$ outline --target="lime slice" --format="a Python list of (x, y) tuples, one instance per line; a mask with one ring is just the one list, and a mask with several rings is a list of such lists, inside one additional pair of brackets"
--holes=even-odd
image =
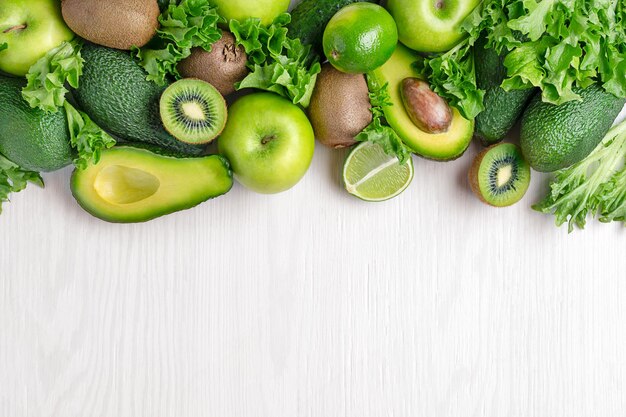
[(396, 157), (392, 157), (386, 154), (380, 145), (370, 142), (363, 142), (353, 149), (348, 156), (344, 164), (343, 177), (346, 190), (351, 194), (365, 201), (376, 202), (388, 200), (401, 194), (410, 184), (414, 175), (414, 170), (412, 158), (402, 166)]

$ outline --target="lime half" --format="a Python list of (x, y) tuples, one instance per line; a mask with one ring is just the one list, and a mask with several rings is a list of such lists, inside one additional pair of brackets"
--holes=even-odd
[(410, 184), (414, 176), (414, 168), (412, 158), (402, 166), (397, 158), (387, 155), (380, 145), (370, 142), (363, 142), (353, 149), (348, 156), (344, 164), (343, 177), (346, 190), (351, 194), (365, 201), (376, 202), (388, 200), (401, 194)]

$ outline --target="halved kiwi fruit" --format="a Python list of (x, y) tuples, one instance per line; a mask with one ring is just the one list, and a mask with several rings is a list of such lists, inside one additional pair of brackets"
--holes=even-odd
[(220, 135), (225, 126), (227, 119), (227, 107), (224, 99), (217, 89), (207, 82), (196, 79), (184, 79), (174, 83), (163, 92), (160, 101), (160, 114), (164, 126), (169, 133), (180, 141), (191, 144), (206, 144), (211, 142)]
[(469, 173), (469, 180), (472, 190), (483, 202), (496, 207), (504, 207), (512, 205), (521, 200), (529, 187), (531, 175), (529, 164), (525, 160), (519, 147), (509, 143), (501, 143), (488, 148), (479, 154), (474, 161)]

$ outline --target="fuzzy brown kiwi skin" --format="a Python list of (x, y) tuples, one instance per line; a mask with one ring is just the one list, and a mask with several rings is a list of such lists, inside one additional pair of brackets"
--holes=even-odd
[[(226, 118), (225, 123), (218, 132), (216, 132), (215, 136), (205, 141), (201, 142), (192, 142), (186, 141), (175, 136), (174, 137), (174, 133), (169, 130), (167, 126), (163, 123), (165, 130), (179, 141), (187, 144), (194, 145), (207, 145), (211, 143), (220, 136), (226, 125), (227, 117)], [(227, 105), (226, 101), (222, 95), (220, 95), (220, 102), (223, 106), (225, 114), (227, 114)], [(194, 78), (189, 78), (196, 81), (200, 79)]]
[(177, 68), (180, 74), (186, 78), (196, 78), (208, 82), (218, 89), (224, 97), (235, 92), (235, 83), (241, 81), (248, 75), (249, 71), (247, 67), (247, 56), (243, 47), (236, 45), (235, 37), (229, 31), (223, 31), (222, 38), (213, 45), (210, 53), (201, 48), (194, 48), (191, 55), (187, 58), (179, 63)]
[(93, 43), (115, 49), (130, 50), (133, 46), (141, 47), (148, 43), (156, 33), (159, 26), (158, 18), (160, 14), (158, 3), (152, 0), (62, 0), (62, 15), (67, 25), (79, 36)]
[(480, 188), (478, 177), (479, 169), (484, 158), (489, 151), (500, 144), (495, 144), (485, 149), (480, 153), (476, 157), (473, 162), (468, 174), (468, 179), (471, 189), (476, 196), (484, 203), (493, 207), (499, 207), (492, 204), (485, 200), (481, 193)]
[(371, 104), (369, 98), (369, 92), (365, 76), (361, 74), (348, 74), (338, 71), (331, 64), (327, 63), (322, 66), (322, 70), (318, 77), (308, 110), (310, 120), (313, 126), (316, 138), (324, 145), (336, 149), (352, 146), (357, 142), (353, 139), (372, 122)]

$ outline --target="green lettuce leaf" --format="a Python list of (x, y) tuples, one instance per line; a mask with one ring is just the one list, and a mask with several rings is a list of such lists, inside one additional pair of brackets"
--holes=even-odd
[(89, 118), (89, 116), (73, 107), (69, 102), (65, 102), (64, 106), (67, 114), (68, 125), (70, 133), (70, 142), (72, 146), (77, 152), (77, 156), (73, 163), (80, 169), (85, 169), (90, 163), (97, 164), (100, 159), (102, 150), (110, 148), (117, 144), (115, 140)]
[(56, 112), (65, 102), (65, 97), (68, 90), (65, 84), (69, 84), (72, 88), (79, 88), (79, 78), (82, 74), (84, 61), (81, 56), (80, 51), (83, 44), (78, 39), (68, 42), (64, 42), (59, 46), (51, 50), (33, 65), (26, 76), (27, 83), (22, 92), (24, 98), (32, 108), (39, 108), (48, 112)]
[(617, 221), (626, 224), (626, 120), (609, 132), (604, 140), (589, 156), (580, 162), (555, 174), (555, 178), (550, 186), (550, 192), (543, 201), (532, 207), (541, 212), (555, 215), (558, 227), (568, 221), (570, 233), (577, 226), (582, 229), (585, 225), (588, 214), (599, 217), (600, 221), (607, 222)]
[(473, 52), (469, 41), (465, 40), (451, 50), (443, 54), (427, 57), (420, 57), (414, 66), (417, 70), (429, 83), (434, 91), (451, 105), (457, 108), (463, 117), (469, 120), (473, 119), (484, 110), (483, 100), (485, 92), (477, 87), (476, 81)]
[(405, 164), (411, 158), (411, 154), (393, 128), (383, 123), (384, 119), (384, 108), (393, 105), (388, 90), (388, 84), (379, 87), (372, 81), (372, 77), (367, 77), (370, 92), (369, 94), (371, 106), (371, 110), (373, 117), (373, 121), (360, 133), (355, 138), (356, 141), (363, 142), (367, 141), (379, 144), (383, 149), (386, 154), (397, 157), (401, 164)]
[(8, 48), (8, 44), (6, 43), (1, 43), (0, 46), (0, 51), (2, 51)]
[(160, 27), (155, 38), (145, 48), (133, 48), (132, 52), (141, 65), (148, 74), (147, 79), (161, 85), (165, 85), (167, 76), (172, 76), (178, 79), (180, 75), (177, 69), (178, 63), (191, 55), (192, 48), (199, 47), (210, 52), (214, 43), (221, 39), (222, 33), (217, 24), (226, 22), (217, 12), (217, 8), (210, 5), (208, 0), (172, 0), (159, 17)]
[(29, 182), (42, 187), (44, 186), (43, 180), (39, 173), (30, 171), (24, 170), (0, 154), (0, 215), (2, 212), (2, 203), (10, 201), (9, 199), (9, 195), (24, 190)]
[(605, 90), (619, 97), (626, 97), (626, 15), (624, 1), (606, 0), (484, 0), (481, 6), (470, 15), (463, 24), (463, 30), (468, 33), (470, 45), (482, 34), (488, 37), (487, 47), (508, 53), (504, 63), (507, 68), (508, 76), (502, 85), (505, 90), (523, 89), (537, 87), (541, 89), (543, 101), (559, 105), (580, 98), (573, 90), (574, 85), (583, 89), (596, 82), (602, 84)]
[(249, 18), (241, 22), (231, 19), (230, 30), (236, 38), (236, 43), (244, 48), (248, 57), (248, 66), (251, 71), (249, 75), (237, 85), (237, 89), (254, 88), (275, 92), (304, 107), (308, 107), (321, 66), (317, 56), (311, 52), (311, 46), (305, 46), (297, 39), (287, 38), (288, 31), (286, 27), (290, 22), (290, 15), (285, 13), (277, 17), (269, 27), (264, 27), (259, 19)]

